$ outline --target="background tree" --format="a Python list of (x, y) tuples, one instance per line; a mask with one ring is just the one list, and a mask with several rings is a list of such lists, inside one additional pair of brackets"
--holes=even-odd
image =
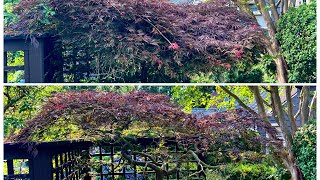
[[(261, 13), (263, 18), (266, 23), (268, 33), (263, 36), (262, 40), (268, 52), (269, 56), (273, 59), (276, 66), (276, 70), (277, 78), (278, 82), (283, 83), (288, 82), (288, 69), (287, 64), (289, 60), (287, 56), (282, 51), (282, 43), (288, 40), (283, 36), (284, 40), (279, 41), (276, 34), (278, 31), (282, 31), (283, 26), (280, 21), (279, 27), (278, 24), (279, 19), (282, 19), (282, 16), (285, 15), (290, 8), (294, 8), (296, 5), (296, 0), (283, 0), (279, 1), (271, 0), (266, 1), (264, 0), (254, 0), (256, 6)], [(248, 1), (234, 0), (232, 1), (245, 13), (253, 17), (254, 19), (254, 15), (251, 8), (249, 6)], [(298, 81), (301, 80), (307, 80), (305, 79), (296, 79), (292, 78), (296, 72), (291, 72), (290, 78), (291, 82), (313, 82), (309, 80), (305, 81)], [(288, 13), (288, 16), (299, 19), (305, 19), (297, 14)], [(303, 59), (304, 63), (314, 63), (316, 62), (312, 59), (306, 57)], [(292, 63), (290, 68), (295, 70), (296, 66), (301, 66), (301, 63), (297, 64)], [(313, 36), (309, 34), (304, 34), (310, 37), (310, 39), (313, 39)], [(311, 22), (310, 25), (315, 27), (315, 23)], [(284, 49), (286, 52), (286, 43), (284, 43)], [(315, 70), (312, 70), (312, 76), (315, 72)], [(303, 24), (304, 27), (309, 25)], [(316, 31), (312, 30), (314, 33)], [(278, 8), (280, 9), (278, 12)]]
[(16, 133), (25, 126), (25, 120), (32, 118), (36, 114), (37, 114), (39, 110), (39, 106), (40, 106), (44, 103), (43, 100), (50, 96), (54, 93), (63, 91), (63, 88), (60, 86), (7, 86), (3, 88), (4, 96), (4, 132), (5, 138), (11, 134)]
[(294, 138), (293, 149), (293, 150), (297, 157), (297, 162), (306, 180), (316, 179), (316, 136), (317, 132), (316, 127), (316, 121), (315, 119), (311, 119), (308, 123), (301, 127), (296, 133)]
[(316, 2), (314, 1), (309, 4), (304, 4), (296, 8), (290, 8), (279, 20), (278, 25), (277, 38), (281, 44), (282, 53), (286, 60), (288, 65), (288, 82), (307, 82), (312, 83), (316, 82)]

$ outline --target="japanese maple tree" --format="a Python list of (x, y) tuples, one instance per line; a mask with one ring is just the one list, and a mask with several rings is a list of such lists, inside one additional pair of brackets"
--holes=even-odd
[[(212, 150), (212, 147), (223, 146), (228, 146), (223, 150), (237, 155), (241, 153), (244, 154), (254, 151), (259, 151), (264, 144), (272, 145), (275, 149), (281, 146), (281, 141), (275, 136), (276, 130), (268, 123), (264, 121), (257, 115), (243, 109), (237, 109), (218, 113), (208, 116), (198, 117), (194, 115), (183, 112), (177, 104), (172, 103), (169, 97), (161, 94), (152, 94), (144, 92), (135, 92), (124, 94), (119, 94), (110, 92), (90, 91), (71, 91), (64, 93), (58, 93), (53, 96), (43, 105), (41, 110), (38, 115), (26, 123), (26, 127), (17, 134), (12, 136), (8, 141), (20, 142), (39, 141), (44, 141), (49, 136), (53, 140), (60, 140), (65, 138), (84, 139), (93, 141), (104, 140), (110, 140), (122, 143), (121, 154), (130, 164), (152, 168), (157, 173), (157, 179), (163, 179), (164, 176), (174, 174), (181, 168), (183, 163), (189, 161), (191, 156), (202, 168), (218, 168), (219, 166), (213, 165), (209, 165), (199, 158)], [(135, 152), (133, 148), (136, 145), (127, 140), (124, 131), (130, 130), (135, 123), (144, 124), (140, 131), (134, 137), (148, 137), (150, 133), (156, 134), (156, 138), (164, 141), (169, 138), (175, 140), (183, 149), (182, 155), (173, 154), (165, 158), (172, 158), (170, 162), (174, 164), (171, 169), (166, 169), (164, 165), (156, 161), (153, 157), (157, 157), (170, 152), (164, 151), (154, 152), (151, 154)], [(146, 157), (146, 161), (137, 161), (131, 157), (136, 154)], [(255, 127), (268, 133), (269, 138), (259, 134)], [(250, 136), (249, 133), (254, 133), (254, 136)], [(240, 143), (240, 141), (247, 144)]]
[[(89, 65), (91, 73), (97, 74), (99, 81), (116, 82), (123, 80), (127, 82), (132, 81), (148, 82), (157, 81), (187, 81), (192, 74), (202, 72), (221, 72), (230, 70), (240, 61), (252, 62), (259, 54), (259, 50), (264, 50), (260, 37), (265, 33), (257, 24), (254, 18), (241, 12), (228, 1), (222, 0), (194, 5), (181, 4), (177, 5), (168, 1), (148, 0), (28, 0), (23, 0), (15, 7), (15, 12), (19, 17), (16, 23), (10, 24), (6, 29), (6, 34), (24, 34), (31, 38), (43, 34), (48, 34), (53, 37), (56, 42), (56, 47), (65, 61), (75, 61), (79, 62), (69, 66), (79, 66), (83, 63)], [(129, 77), (139, 77), (134, 79)], [(160, 74), (162, 79), (159, 79)]]

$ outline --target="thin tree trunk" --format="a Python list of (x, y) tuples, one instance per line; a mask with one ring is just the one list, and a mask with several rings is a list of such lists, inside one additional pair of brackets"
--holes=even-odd
[(288, 82), (287, 71), (287, 65), (285, 61), (282, 57), (279, 57), (274, 60), (276, 64), (277, 78), (278, 82), (281, 83), (286, 83)]
[(309, 108), (309, 119), (312, 119), (316, 117), (316, 106), (317, 102), (316, 104), (317, 98), (317, 93), (316, 91), (312, 99), (311, 104)]
[(271, 95), (273, 100), (272, 105), (275, 112), (275, 115), (278, 117), (279, 125), (282, 131), (286, 145), (289, 148), (287, 149), (291, 149), (293, 141), (293, 139), (289, 130), (288, 125), (286, 121), (280, 97), (279, 93), (278, 88), (277, 86), (272, 86), (270, 87)]
[(279, 124), (285, 141), (285, 145), (282, 151), (282, 155), (281, 156), (284, 163), (291, 175), (291, 179), (294, 180), (303, 180), (302, 175), (296, 163), (296, 160), (294, 154), (291, 149), (292, 149), (293, 139), (289, 130), (287, 122), (286, 122), (283, 109), (279, 93), (278, 88), (277, 86), (271, 86), (270, 89), (271, 93), (273, 110), (275, 111), (275, 114), (278, 118)]
[[(287, 69), (287, 65), (285, 60), (281, 55), (281, 50), (280, 45), (276, 37), (277, 25), (273, 22), (272, 18), (277, 20), (280, 16), (274, 12), (273, 13), (271, 18), (265, 1), (263, 0), (254, 0), (256, 5), (258, 9), (261, 13), (264, 20), (266, 24), (268, 29), (269, 34), (268, 38), (267, 36), (262, 37), (263, 40), (265, 44), (266, 49), (268, 50), (269, 54), (276, 57), (274, 61), (276, 65), (277, 77), (277, 81), (280, 83), (286, 83), (288, 82)], [(289, 2), (284, 2), (284, 4), (286, 4)], [(286, 1), (288, 0), (284, 0), (282, 1)], [(284, 12), (286, 11), (285, 9)]]
[(310, 95), (310, 90), (309, 86), (303, 86), (301, 91), (302, 95), (302, 103), (300, 119), (300, 123), (302, 123), (299, 125), (303, 126), (306, 122), (307, 123), (309, 116), (309, 111)]
[(285, 89), (286, 98), (288, 107), (288, 117), (290, 121), (291, 133), (292, 137), (293, 137), (297, 129), (296, 120), (294, 117), (294, 106), (292, 100), (291, 94), (292, 88), (290, 86), (286, 86)]

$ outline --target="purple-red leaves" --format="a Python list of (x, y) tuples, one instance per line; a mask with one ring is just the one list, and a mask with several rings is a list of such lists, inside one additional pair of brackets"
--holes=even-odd
[[(49, 99), (47, 103), (43, 105), (42, 110), (38, 115), (28, 122), (25, 128), (9, 140), (24, 142), (29, 140), (36, 132), (38, 138), (41, 139), (46, 135), (46, 131), (51, 128), (57, 121), (61, 125), (67, 127), (71, 124), (78, 126), (80, 136), (82, 131), (82, 136), (77, 138), (104, 138), (121, 134), (125, 130), (130, 130), (131, 124), (136, 122), (144, 124), (154, 132), (161, 132), (161, 136), (175, 137), (180, 144), (190, 145), (191, 144), (198, 144), (200, 149), (207, 150), (209, 146), (214, 144), (219, 146), (220, 143), (233, 141), (238, 138), (243, 138), (243, 134), (254, 131), (257, 128), (262, 129), (268, 133), (273, 134), (278, 133), (270, 124), (263, 121), (257, 114), (252, 114), (244, 109), (237, 109), (223, 112), (219, 112), (212, 115), (201, 117), (197, 117), (191, 114), (184, 113), (179, 106), (171, 102), (170, 98), (161, 94), (154, 94), (143, 92), (134, 92), (126, 94), (119, 94), (110, 92), (90, 91), (71, 91), (64, 93), (58, 93)], [(269, 140), (262, 136), (258, 136), (247, 141), (256, 141), (260, 143)], [(279, 141), (276, 139), (272, 139), (272, 144)], [(102, 130), (109, 133), (99, 134)], [(234, 144), (234, 150), (238, 146)]]
[[(260, 35), (264, 33), (252, 18), (242, 13), (225, 0), (221, 0), (195, 5), (176, 5), (168, 1), (148, 0), (29, 0), (23, 0), (16, 6), (16, 12), (19, 16), (19, 20), (14, 24), (6, 28), (6, 32), (22, 34), (46, 33), (61, 38), (61, 45), (73, 50), (86, 51), (85, 61), (95, 61), (99, 53), (102, 62), (109, 63), (106, 68), (100, 69), (99, 73), (110, 73), (109, 67), (113, 67), (114, 77), (122, 76), (117, 73), (138, 69), (142, 62), (159, 64), (158, 68), (165, 68), (166, 75), (173, 76), (178, 72), (191, 75), (200, 71), (210, 72), (217, 67), (223, 67), (228, 69), (242, 57), (250, 57), (252, 48), (261, 48)], [(43, 3), (54, 11), (54, 15), (48, 17), (50, 24), (38, 23), (43, 21)], [(77, 51), (73, 55), (69, 52), (60, 54), (69, 54), (67, 59), (79, 59)], [(213, 63), (207, 56), (213, 56), (217, 61)], [(154, 60), (153, 56), (158, 57), (163, 63)], [(107, 68), (109, 72), (100, 72)], [(125, 64), (120, 59), (127, 59)]]

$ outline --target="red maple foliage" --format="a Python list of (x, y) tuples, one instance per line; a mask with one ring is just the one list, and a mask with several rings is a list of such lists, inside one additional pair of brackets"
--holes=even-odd
[(178, 44), (174, 42), (175, 43), (171, 43), (169, 47), (169, 49), (178, 50), (179, 49), (179, 45)]
[[(152, 56), (158, 56), (163, 62), (162, 71), (170, 76), (182, 71), (187, 75), (201, 71), (207, 72), (222, 66), (210, 62), (209, 55), (222, 62), (231, 64), (235, 63), (241, 58), (251, 58), (253, 49), (262, 49), (260, 35), (264, 32), (261, 28), (255, 25), (255, 20), (242, 13), (225, 0), (219, 0), (208, 3), (200, 3), (196, 5), (176, 5), (168, 1), (148, 0), (32, 0), (23, 0), (16, 6), (15, 11), (19, 16), (18, 21), (6, 28), (6, 33), (34, 35), (46, 33), (58, 39), (58, 45), (63, 46), (65, 58), (75, 59), (94, 62), (98, 57), (104, 63), (106, 68), (101, 68), (99, 72), (111, 67), (115, 70), (107, 73), (111, 76), (121, 76), (123, 72), (139, 70), (142, 62), (148, 65), (152, 70)], [(238, 46), (244, 52), (234, 54), (234, 46)], [(44, 13), (47, 8), (53, 11), (52, 15)], [(70, 53), (70, 51), (77, 51), (82, 53)], [(229, 69), (229, 65), (224, 68)]]
[[(217, 113), (208, 116), (200, 117), (190, 114), (184, 113), (179, 106), (172, 102), (169, 97), (159, 94), (152, 94), (144, 92), (134, 92), (127, 94), (119, 94), (110, 92), (90, 91), (69, 91), (69, 92), (56, 94), (47, 101), (39, 114), (27, 123), (26, 127), (17, 134), (12, 137), (8, 140), (18, 142), (26, 142), (36, 139), (42, 139), (50, 133), (49, 129), (57, 125), (61, 129), (70, 125), (76, 125), (79, 129), (80, 138), (94, 140), (120, 136), (124, 130), (130, 129), (132, 124), (136, 122), (143, 123), (152, 131), (158, 132), (159, 138), (175, 138), (181, 145), (188, 145), (197, 144), (199, 149), (207, 150), (214, 145), (221, 145), (225, 142), (230, 142), (235, 144), (230, 145), (233, 150), (237, 149), (243, 150), (242, 144), (237, 144), (236, 142), (249, 132), (257, 127), (271, 135), (269, 140), (262, 136), (254, 136), (245, 140), (253, 144), (266, 142), (273, 143), (279, 143), (277, 137), (273, 136), (277, 134), (275, 129), (268, 123), (261, 120), (257, 114), (252, 114), (246, 110), (240, 109)], [(62, 137), (58, 136), (56, 140), (61, 140)]]

